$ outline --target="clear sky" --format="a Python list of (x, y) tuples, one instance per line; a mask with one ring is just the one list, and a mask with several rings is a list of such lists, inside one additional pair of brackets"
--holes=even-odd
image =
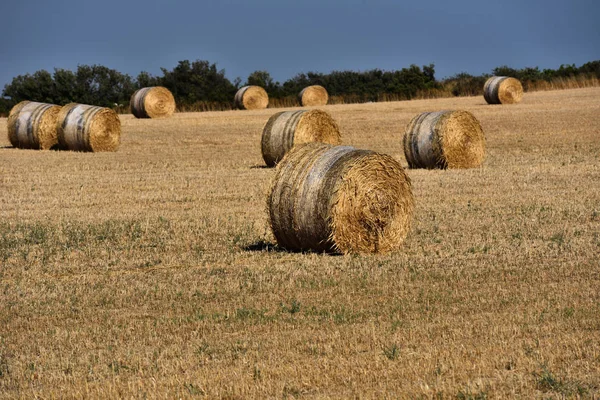
[(490, 72), (496, 66), (557, 68), (562, 64), (580, 64), (600, 59), (600, 0), (427, 0), (405, 1), (379, 0), (245, 0), (198, 1), (188, 0), (76, 0), (0, 0), (1, 31), (3, 40), (0, 44), (0, 90), (16, 76), (43, 69), (53, 72), (54, 68), (75, 70), (78, 64), (101, 64), (136, 77), (141, 70), (161, 76), (160, 66), (171, 70), (181, 60), (207, 60), (224, 70), (230, 80), (240, 77), (243, 83), (253, 70), (267, 70), (275, 80), (282, 82), (298, 73), (312, 71), (325, 73), (335, 70), (401, 69), (412, 64), (422, 65), (434, 63), (438, 80), (464, 71), (476, 75)]

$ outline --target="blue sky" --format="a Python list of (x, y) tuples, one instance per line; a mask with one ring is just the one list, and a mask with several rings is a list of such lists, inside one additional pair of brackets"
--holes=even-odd
[(232, 80), (239, 76), (244, 81), (253, 70), (268, 70), (275, 80), (282, 82), (300, 72), (328, 72), (335, 70), (401, 69), (412, 64), (422, 65), (434, 63), (438, 80), (464, 71), (473, 74), (489, 73), (496, 66), (556, 68), (563, 64), (580, 64), (600, 59), (600, 0), (449, 1), (439, 0), (403, 1), (381, 0), (306, 0), (300, 1), (246, 0), (201, 1), (183, 0), (130, 0), (76, 1), (16, 0), (2, 2), (0, 6), (2, 42), (0, 46), (0, 89), (18, 75), (44, 69), (51, 72), (56, 68), (75, 70), (78, 64), (100, 64), (135, 77), (141, 70), (160, 76), (160, 67), (171, 69), (181, 60), (207, 60), (216, 64)]

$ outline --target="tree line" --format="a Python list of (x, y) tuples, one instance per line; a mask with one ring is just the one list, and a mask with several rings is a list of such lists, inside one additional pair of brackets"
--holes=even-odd
[(505, 66), (496, 67), (491, 74), (476, 76), (465, 73), (460, 73), (440, 81), (436, 80), (434, 64), (422, 66), (413, 65), (399, 70), (385, 71), (378, 69), (363, 71), (333, 71), (327, 74), (315, 72), (300, 73), (282, 83), (273, 80), (268, 71), (253, 71), (242, 85), (240, 77), (231, 82), (225, 75), (225, 70), (217, 68), (216, 64), (203, 60), (182, 60), (171, 70), (161, 68), (162, 76), (155, 76), (147, 72), (141, 72), (136, 78), (101, 65), (79, 65), (76, 70), (54, 69), (53, 74), (43, 69), (32, 74), (19, 75), (4, 87), (0, 101), (0, 115), (6, 115), (14, 105), (23, 100), (29, 100), (63, 105), (72, 102), (82, 103), (127, 110), (131, 95), (139, 88), (151, 86), (164, 86), (172, 92), (180, 110), (232, 109), (235, 92), (244, 85), (257, 85), (265, 88), (273, 105), (295, 105), (297, 95), (304, 87), (317, 84), (325, 87), (332, 99), (344, 103), (392, 100), (407, 100), (419, 97), (482, 95), (484, 82), (492, 75), (510, 76), (519, 79), (528, 90), (528, 85), (541, 81), (551, 81), (558, 78), (593, 77), (600, 79), (600, 60), (589, 62), (578, 67), (574, 65), (561, 65), (557, 70), (533, 68), (516, 69)]

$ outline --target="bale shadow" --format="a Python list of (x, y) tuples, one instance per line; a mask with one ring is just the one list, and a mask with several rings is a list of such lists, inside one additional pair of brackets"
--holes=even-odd
[(242, 249), (246, 251), (265, 252), (278, 252), (282, 253), (289, 252), (294, 252), (288, 250), (281, 247), (276, 244), (268, 242), (263, 240), (260, 240), (247, 246), (243, 246)]
[(251, 169), (270, 169), (273, 168), (266, 165), (255, 165), (248, 167)]
[(256, 242), (241, 248), (246, 251), (263, 252), (283, 253), (300, 254), (321, 254), (329, 256), (341, 256), (341, 253), (332, 251), (328, 252), (326, 251), (320, 252), (309, 250), (286, 249), (274, 243), (272, 243), (262, 240)]
[(68, 149), (62, 148), (57, 144), (56, 144), (51, 147), (47, 149), (41, 150), (43, 149), (31, 148), (21, 148), (9, 145), (10, 146), (1, 146), (0, 149), (11, 149), (30, 150), (39, 152), (44, 151), (69, 151)]

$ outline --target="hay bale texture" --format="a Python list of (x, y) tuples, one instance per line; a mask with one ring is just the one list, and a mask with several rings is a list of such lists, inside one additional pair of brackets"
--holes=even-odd
[(320, 143), (308, 143), (294, 147), (278, 165), (267, 201), (271, 228), (279, 245), (290, 250), (309, 250), (348, 253), (380, 253), (398, 249), (407, 234), (412, 220), (414, 204), (410, 180), (399, 163), (390, 156), (366, 150), (358, 150), (349, 146), (336, 146)]
[(403, 141), (405, 156), (410, 168), (444, 169), (449, 168), (473, 168), (481, 165), (485, 156), (485, 138), (479, 121), (470, 113), (466, 111), (440, 111), (436, 112), (424, 112), (414, 117), (407, 126)]
[(121, 127), (120, 120), (116, 112), (109, 108), (73, 103), (69, 103), (61, 108), (58, 116), (57, 123), (58, 141), (61, 148), (70, 150), (95, 152), (112, 151), (116, 151), (120, 145)]
[(29, 149), (50, 149), (58, 143), (56, 125), (57, 117), (61, 107), (57, 105), (51, 104), (28, 101), (22, 101), (14, 106), (11, 110), (7, 120), (8, 138), (11, 144), (16, 148)]
[(521, 101), (523, 94), (523, 88), (520, 81), (511, 77), (496, 76), (488, 79), (484, 85), (484, 98), (488, 104), (511, 104), (518, 103)]
[(254, 110), (263, 109), (267, 108), (269, 101), (268, 94), (262, 87), (258, 86), (246, 86), (239, 89), (236, 94), (234, 100), (234, 105), (236, 109)]
[(133, 93), (130, 100), (130, 108), (133, 115), (137, 118), (162, 118), (169, 117), (175, 112), (176, 106), (175, 100), (171, 92), (167, 88), (157, 86), (155, 87), (150, 87), (142, 88)]
[(262, 156), (267, 166), (272, 167), (283, 158), (288, 151), (296, 144), (312, 142), (321, 142), (331, 144), (340, 144), (341, 140), (339, 127), (335, 121), (327, 112), (319, 110), (300, 110), (298, 111), (287, 111), (274, 114), (268, 121), (263, 129), (261, 144)]
[(322, 106), (327, 104), (328, 100), (328, 93), (326, 89), (322, 86), (318, 85), (313, 85), (305, 88), (299, 93), (299, 101), (302, 106)]

